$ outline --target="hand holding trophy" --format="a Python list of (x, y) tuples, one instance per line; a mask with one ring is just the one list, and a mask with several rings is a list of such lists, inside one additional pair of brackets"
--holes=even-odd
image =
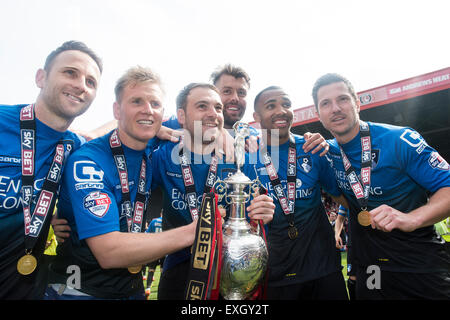
[[(250, 192), (254, 192), (259, 189), (260, 184), (258, 179), (251, 181), (240, 169), (245, 163), (245, 139), (249, 134), (248, 124), (237, 122), (234, 127), (235, 131), (235, 138), (234, 145), (237, 170), (233, 175), (223, 180), (217, 180), (212, 187), (212, 191), (204, 194), (200, 210), (197, 229), (191, 257), (191, 269), (186, 290), (186, 299), (190, 300), (197, 299), (217, 299), (219, 295), (228, 300), (243, 300), (262, 296), (262, 280), (266, 274), (268, 255), (262, 220), (251, 220), (257, 224), (254, 232), (245, 218), (245, 205), (250, 199)], [(222, 219), (218, 205), (224, 196), (229, 205), (230, 217), (222, 229)]]

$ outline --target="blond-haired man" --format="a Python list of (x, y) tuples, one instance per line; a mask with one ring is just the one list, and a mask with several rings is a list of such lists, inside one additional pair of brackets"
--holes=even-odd
[[(195, 230), (195, 222), (171, 231), (155, 234), (143, 233), (145, 207), (150, 191), (152, 177), (151, 160), (152, 150), (148, 147), (148, 141), (155, 136), (161, 125), (164, 95), (159, 78), (152, 70), (140, 67), (134, 67), (129, 70), (118, 80), (115, 90), (114, 115), (118, 122), (118, 127), (102, 137), (91, 141), (84, 146), (69, 159), (67, 172), (64, 176), (60, 202), (58, 207), (60, 216), (68, 221), (71, 229), (70, 240), (66, 240), (58, 250), (58, 259), (51, 267), (51, 278), (53, 283), (47, 292), (47, 299), (76, 297), (82, 299), (141, 299), (145, 298), (140, 267), (169, 253), (189, 246), (193, 242)], [(79, 266), (80, 281), (76, 283), (67, 270), (72, 265)]]

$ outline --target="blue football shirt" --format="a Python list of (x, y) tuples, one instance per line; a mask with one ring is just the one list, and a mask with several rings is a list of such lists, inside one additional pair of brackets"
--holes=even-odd
[[(372, 159), (371, 182), (368, 203), (368, 211), (384, 204), (388, 205), (402, 212), (407, 213), (427, 203), (429, 192), (434, 193), (440, 188), (450, 186), (450, 176), (449, 165), (438, 153), (435, 149), (428, 145), (421, 135), (411, 128), (368, 122), (371, 135)], [(382, 269), (390, 271), (417, 272), (430, 272), (438, 270), (448, 270), (450, 261), (443, 249), (443, 241), (437, 237), (433, 226), (418, 229), (410, 233), (406, 233), (396, 229), (391, 232), (386, 232), (359, 225), (357, 221), (357, 215), (361, 209), (347, 181), (337, 141), (333, 139), (329, 141), (330, 149), (328, 156), (334, 169), (336, 178), (341, 189), (349, 201), (350, 209), (349, 222), (354, 254), (354, 263), (362, 266), (377, 265)], [(354, 139), (341, 146), (359, 176), (361, 165), (361, 141), (359, 133)]]
[[(338, 187), (327, 159), (316, 154), (306, 153), (301, 149), (306, 140), (301, 136), (293, 135), (296, 146), (296, 192), (294, 216), (295, 227), (298, 231), (298, 237), (292, 241), (288, 236), (288, 220), (283, 211), (271, 184), (266, 168), (262, 161), (258, 161), (257, 168), (259, 178), (276, 205), (273, 221), (268, 224), (269, 268), (269, 286), (281, 286), (309, 281), (322, 277), (339, 270), (340, 261), (335, 248), (334, 233), (326, 215), (321, 199), (321, 193), (322, 189), (335, 196), (339, 196), (341, 192)], [(267, 147), (286, 195), (288, 155), (289, 142), (276, 147)], [(262, 155), (258, 152), (260, 160)]]
[[(29, 276), (25, 277), (17, 272), (16, 265), (19, 258), (25, 254), (24, 239), (24, 226), (23, 203), (21, 190), (22, 186), (20, 126), (20, 110), (27, 105), (0, 105), (0, 125), (1, 129), (0, 138), (0, 297), (6, 297), (18, 299), (33, 298), (31, 289), (35, 287), (35, 278), (40, 266), (39, 262), (47, 239), (48, 225), (42, 229), (40, 239), (37, 243), (33, 252), (38, 261), (38, 269)], [(76, 150), (86, 140), (69, 131), (63, 132), (56, 131), (36, 118), (35, 155), (35, 177), (31, 210), (33, 210), (54, 156), (56, 146), (61, 139), (66, 144), (66, 155), (69, 145)]]
[[(102, 298), (126, 298), (143, 291), (142, 280), (138, 274), (130, 274), (126, 268), (102, 270), (84, 239), (116, 231), (128, 232), (127, 220), (126, 215), (121, 211), (122, 196), (121, 186), (118, 173), (109, 144), (110, 133), (85, 144), (69, 158), (63, 177), (60, 199), (58, 205), (59, 217), (67, 219), (71, 229), (70, 241), (65, 241), (62, 246), (58, 246), (58, 255), (56, 260), (52, 265), (53, 276), (62, 283), (67, 275), (65, 271), (68, 265), (73, 264), (80, 266), (81, 276), (82, 292)], [(133, 204), (136, 197), (142, 158), (144, 154), (147, 160), (146, 171), (146, 185), (145, 190), (149, 191), (151, 184), (152, 176), (151, 159), (148, 150), (134, 150), (122, 144), (127, 166), (130, 197)]]

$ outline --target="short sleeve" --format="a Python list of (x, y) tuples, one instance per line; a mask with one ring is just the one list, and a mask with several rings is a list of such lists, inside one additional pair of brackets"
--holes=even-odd
[(79, 240), (115, 231), (120, 231), (119, 216), (117, 201), (114, 195), (114, 189), (106, 179), (104, 172), (100, 166), (95, 162), (88, 159), (72, 158), (69, 162), (64, 174), (63, 185), (65, 196), (70, 203), (77, 228)]
[(340, 196), (342, 193), (337, 183), (334, 172), (326, 156), (317, 156), (317, 160), (319, 163), (319, 177), (320, 185), (330, 194), (334, 196)]
[(400, 165), (412, 179), (428, 191), (435, 192), (443, 187), (450, 187), (450, 176), (449, 165), (445, 159), (433, 148), (429, 146), (420, 134), (411, 128), (403, 128), (400, 130), (396, 131), (396, 135), (394, 138), (396, 141), (396, 150), (398, 150)]

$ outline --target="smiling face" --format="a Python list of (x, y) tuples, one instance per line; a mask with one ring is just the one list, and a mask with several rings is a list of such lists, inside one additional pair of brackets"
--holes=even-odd
[(59, 53), (55, 58), (49, 70), (39, 69), (36, 75), (36, 84), (41, 90), (36, 103), (37, 107), (47, 115), (51, 115), (70, 123), (76, 117), (84, 113), (95, 98), (100, 77), (100, 71), (97, 64), (88, 54), (75, 50), (70, 50)]
[(215, 85), (219, 90), (221, 99), (224, 107), (223, 111), (224, 117), (224, 128), (232, 128), (235, 122), (241, 120), (244, 115), (246, 108), (246, 102), (247, 92), (249, 88), (247, 81), (243, 78), (235, 78), (233, 75), (224, 74), (216, 81)]
[(223, 127), (223, 106), (219, 94), (215, 91), (206, 87), (196, 87), (191, 89), (187, 97), (186, 106), (177, 110), (178, 120), (183, 127), (183, 128), (188, 130), (191, 136), (191, 144), (197, 141), (201, 141), (202, 144), (206, 144), (216, 139)]
[(118, 120), (119, 136), (120, 140), (127, 146), (136, 150), (141, 150), (145, 148), (149, 140), (154, 137), (159, 130), (161, 126), (163, 115), (163, 99), (164, 95), (159, 85), (153, 82), (148, 81), (140, 83), (133, 83), (126, 85), (123, 89), (120, 100), (114, 103), (114, 117)]
[(261, 128), (267, 130), (268, 144), (272, 144), (275, 143), (274, 138), (279, 139), (279, 144), (283, 144), (289, 140), (290, 129), (292, 125), (293, 119), (292, 103), (288, 95), (281, 89), (272, 89), (263, 92), (256, 102), (254, 116), (255, 121), (260, 122)]
[(320, 87), (317, 92), (317, 109), (320, 121), (326, 129), (330, 131), (333, 135), (340, 143), (344, 143), (348, 142), (356, 136), (359, 131), (359, 113), (360, 109), (359, 102), (352, 95), (344, 82), (336, 82)]

